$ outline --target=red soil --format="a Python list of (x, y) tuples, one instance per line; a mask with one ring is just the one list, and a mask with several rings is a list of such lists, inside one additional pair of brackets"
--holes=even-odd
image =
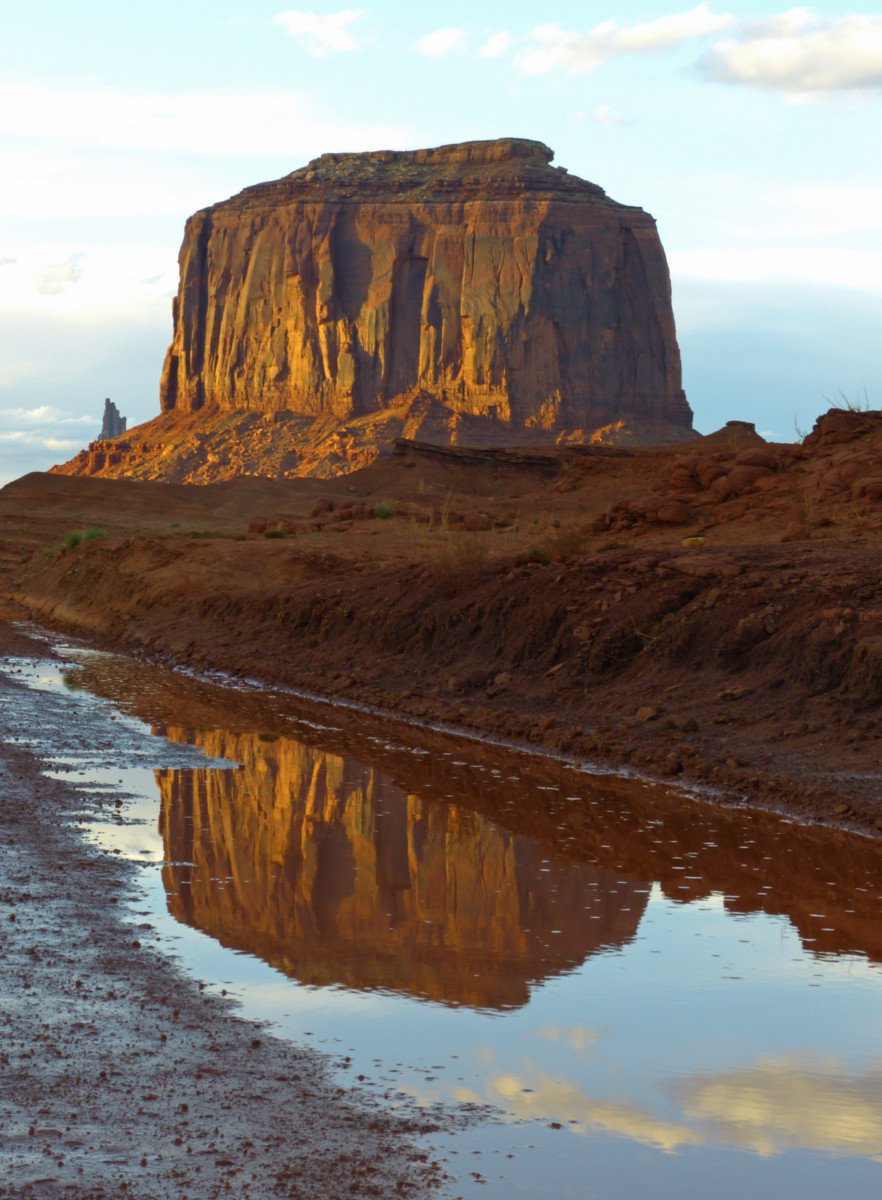
[[(100, 644), (366, 703), (611, 764), (631, 764), (651, 774), (712, 784), (733, 796), (867, 827), (882, 826), (882, 797), (875, 735), (882, 688), (882, 414), (832, 410), (801, 445), (770, 446), (739, 422), (686, 446), (648, 450), (439, 451), (411, 445), (357, 473), (332, 480), (242, 480), (202, 487), (58, 476), (29, 476), (0, 491), (8, 602), (44, 624), (80, 633)], [(56, 553), (64, 533), (95, 523), (111, 534)]]

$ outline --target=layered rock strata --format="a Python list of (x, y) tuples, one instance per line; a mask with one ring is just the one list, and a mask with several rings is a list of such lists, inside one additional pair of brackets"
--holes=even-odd
[[(615, 203), (597, 186), (550, 165), (553, 151), (535, 141), (505, 139), (406, 152), (326, 154), (278, 181), (258, 185), (189, 218), (180, 255), (180, 287), (174, 306), (174, 337), (160, 382), (162, 411), (259, 409), (346, 420), (391, 409), (417, 398), (439, 402), (454, 413), (515, 431), (590, 431), (627, 417), (663, 423), (675, 430), (691, 430), (691, 413), (682, 390), (668, 271), (654, 221), (644, 210)], [(454, 421), (448, 438), (459, 441)]]

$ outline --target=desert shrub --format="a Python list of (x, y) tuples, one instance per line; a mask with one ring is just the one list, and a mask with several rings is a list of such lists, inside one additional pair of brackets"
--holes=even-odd
[(575, 556), (585, 551), (588, 534), (587, 528), (580, 526), (558, 526), (553, 529), (546, 538), (545, 545), (552, 559), (556, 560)]
[(853, 398), (847, 395), (842, 389), (838, 389), (838, 398), (834, 399), (824, 395), (824, 399), (832, 409), (849, 412), (860, 413), (870, 411), (870, 402), (867, 388), (864, 384), (862, 397), (860, 394)]
[(72, 550), (83, 542), (89, 540), (100, 537), (107, 537), (108, 533), (105, 529), (92, 526), (85, 530), (78, 530), (69, 532), (62, 541), (60, 549)]
[(393, 510), (391, 505), (385, 502), (380, 502), (373, 507), (373, 516), (382, 519), (390, 519), (393, 515)]
[(268, 539), (276, 539), (285, 537), (284, 531), (280, 529), (269, 529), (264, 532), (263, 536)]
[(599, 552), (605, 552), (628, 548), (627, 543), (614, 539), (610, 539), (600, 544), (597, 548)]
[(516, 565), (525, 565), (535, 563), (544, 565), (550, 563), (552, 559), (551, 554), (546, 546), (534, 546), (518, 553), (515, 557), (515, 561)]
[(488, 543), (486, 537), (478, 533), (457, 533), (444, 537), (439, 547), (435, 562), (438, 592), (442, 594), (455, 594), (469, 589), (480, 583), (488, 572)]

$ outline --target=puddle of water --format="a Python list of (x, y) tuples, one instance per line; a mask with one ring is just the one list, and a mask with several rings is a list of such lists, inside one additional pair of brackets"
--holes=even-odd
[[(447, 1157), (460, 1197), (697, 1197), (876, 1196), (882, 1177), (882, 978), (882, 851), (873, 840), (692, 802), (663, 787), (588, 773), (574, 766), (305, 706), (280, 696), (236, 694), (108, 656), (78, 653), (65, 687), (58, 667), (32, 664), (16, 676), (30, 686), (20, 728), (53, 773), (69, 779), (109, 815), (85, 827), (106, 848), (148, 863), (138, 917), (191, 972), (241, 999), (244, 1013), (331, 1052), (341, 1076), (387, 1098), (493, 1105), (497, 1116), (433, 1144)], [(165, 736), (151, 738), (136, 713)]]

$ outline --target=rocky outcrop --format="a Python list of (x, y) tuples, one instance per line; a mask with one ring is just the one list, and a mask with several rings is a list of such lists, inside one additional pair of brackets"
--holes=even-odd
[(690, 430), (692, 417), (683, 392), (666, 263), (652, 216), (609, 199), (601, 188), (550, 165), (552, 151), (537, 141), (505, 139), (406, 152), (327, 154), (278, 181), (258, 185), (189, 218), (180, 257), (180, 286), (174, 307), (174, 335), (160, 383), (162, 410), (256, 409), (332, 418), (335, 423), (397, 407), (408, 399), (439, 402), (451, 412), (519, 431), (591, 431), (628, 417), (665, 423), (675, 430)]
[(126, 433), (127, 419), (120, 414), (116, 406), (110, 399), (106, 397), (102, 428), (98, 439), (111, 439)]

